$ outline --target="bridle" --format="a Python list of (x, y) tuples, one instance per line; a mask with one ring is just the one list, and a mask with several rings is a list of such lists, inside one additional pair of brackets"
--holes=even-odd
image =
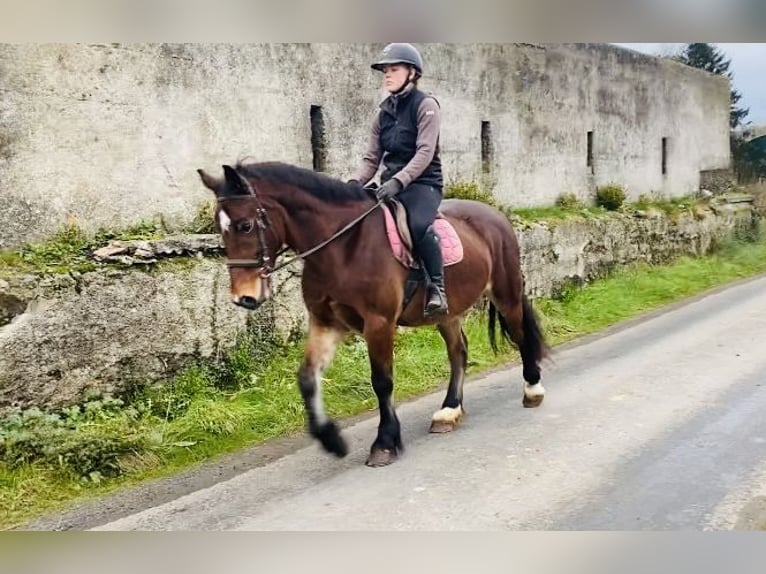
[[(276, 272), (299, 260), (303, 259), (318, 251), (355, 226), (382, 204), (382, 200), (378, 200), (374, 205), (326, 240), (315, 246), (275, 266), (266, 247), (265, 234), (268, 229), (278, 241), (271, 221), (266, 210), (261, 203), (252, 185), (243, 178), (244, 182), (251, 193), (246, 195), (240, 195), (216, 198), (219, 204), (236, 200), (250, 200), (256, 202), (256, 216), (253, 227), (245, 233), (250, 233), (253, 229), (257, 232), (258, 246), (258, 251), (253, 259), (226, 259), (227, 268), (254, 268), (260, 271), (262, 277), (267, 278)], [(274, 254), (274, 260), (287, 251), (290, 247), (284, 246)]]
[[(217, 198), (218, 203), (221, 204), (229, 201), (246, 200), (253, 200), (257, 202), (256, 213), (256, 218), (252, 228), (244, 233), (251, 233), (254, 228), (256, 230), (258, 242), (258, 251), (253, 259), (226, 259), (226, 265), (230, 268), (253, 268), (265, 270), (264, 276), (270, 275), (274, 270), (271, 259), (266, 248), (265, 235), (266, 230), (269, 229), (273, 232), (273, 226), (266, 211), (255, 194), (250, 195), (243, 195)], [(277, 257), (287, 249), (283, 248), (274, 255)]]

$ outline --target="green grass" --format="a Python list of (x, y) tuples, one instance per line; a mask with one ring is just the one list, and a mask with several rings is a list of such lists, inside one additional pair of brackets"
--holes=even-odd
[(713, 256), (699, 258), (685, 257), (665, 266), (634, 265), (622, 268), (610, 277), (593, 283), (582, 289), (568, 289), (558, 300), (546, 299), (538, 301), (536, 307), (544, 318), (544, 324), (553, 343), (559, 343), (602, 329), (620, 321), (630, 318), (720, 285), (766, 272), (766, 243), (732, 243), (726, 245)]
[(155, 239), (163, 235), (160, 227), (153, 223), (142, 223), (119, 231), (101, 230), (91, 236), (75, 225), (67, 226), (45, 241), (28, 245), (16, 250), (0, 251), (0, 274), (5, 272), (49, 274), (91, 271), (103, 266), (91, 257), (91, 251), (113, 240)]
[[(159, 239), (168, 235), (167, 227), (163, 221), (145, 221), (122, 229), (102, 229), (89, 235), (76, 225), (66, 225), (45, 241), (26, 245), (18, 249), (0, 251), (0, 276), (11, 273), (52, 274), (93, 271), (99, 268), (116, 265), (112, 263), (101, 263), (92, 258), (91, 252), (106, 245), (111, 241), (118, 240), (126, 241)], [(199, 205), (192, 220), (177, 232), (197, 234), (213, 233), (213, 218), (215, 203), (207, 200)]]
[(586, 206), (574, 198), (562, 197), (559, 205), (533, 208), (516, 208), (500, 202), (489, 192), (485, 190), (476, 182), (455, 182), (445, 186), (445, 198), (468, 199), (486, 203), (498, 209), (514, 222), (517, 227), (526, 225), (539, 221), (556, 221), (573, 218), (587, 218), (607, 214), (607, 210), (598, 206)]
[(561, 220), (573, 218), (589, 218), (604, 215), (608, 213), (606, 209), (596, 206), (586, 207), (582, 207), (575, 209), (564, 207), (554, 207), (526, 208), (521, 208), (513, 209), (513, 213), (522, 220), (527, 222)]
[[(143, 390), (131, 399), (129, 408), (107, 398), (95, 396), (85, 406), (56, 414), (26, 413), (12, 430), (6, 423), (0, 442), (0, 526), (8, 529), (42, 513), (60, 510), (78, 499), (102, 495), (124, 486), (172, 473), (215, 456), (293, 432), (303, 432), (303, 407), (296, 383), (296, 371), (303, 354), (300, 340), (284, 348), (262, 333), (242, 343), (223, 365), (192, 367), (176, 378), (172, 384)], [(766, 272), (766, 242), (728, 244), (712, 257), (680, 259), (668, 266), (633, 265), (582, 288), (567, 288), (558, 299), (539, 299), (534, 303), (551, 344), (561, 344), (717, 285)], [(405, 330), (397, 339), (395, 354), (395, 397), (398, 402), (445, 386), (448, 369), (443, 343), (435, 329)], [(325, 396), (328, 412), (340, 418), (377, 408), (370, 382), (365, 344), (354, 336), (343, 345), (326, 375)], [(486, 336), (486, 318), (475, 313), (465, 324), (470, 346), (470, 373), (478, 373), (519, 358), (515, 352), (493, 356)], [(13, 459), (12, 453), (28, 453), (19, 447), (36, 444), (38, 455)], [(55, 436), (55, 446), (45, 442), (45, 436)], [(127, 437), (122, 443), (114, 437)]]

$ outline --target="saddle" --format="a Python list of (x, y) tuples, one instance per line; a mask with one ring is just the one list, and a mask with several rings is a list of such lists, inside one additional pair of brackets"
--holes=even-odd
[[(416, 269), (420, 268), (420, 264), (413, 256), (413, 244), (407, 222), (406, 209), (404, 205), (392, 198), (387, 204), (381, 204), (385, 216), (386, 232), (394, 256), (405, 268)], [(433, 225), (440, 241), (444, 267), (456, 264), (463, 260), (463, 247), (460, 239), (452, 224), (438, 212)]]
[[(395, 259), (409, 270), (405, 285), (402, 309), (406, 309), (420, 285), (430, 283), (430, 279), (422, 265), (413, 255), (413, 244), (408, 225), (405, 206), (393, 198), (386, 204), (381, 204), (384, 214), (387, 237)], [(433, 225), (439, 238), (444, 268), (455, 264), (463, 260), (463, 245), (452, 224), (438, 212)]]

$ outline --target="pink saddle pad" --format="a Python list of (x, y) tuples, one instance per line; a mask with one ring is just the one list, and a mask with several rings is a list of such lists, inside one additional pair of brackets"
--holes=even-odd
[[(439, 217), (434, 222), (434, 228), (440, 239), (444, 267), (453, 265), (463, 260), (463, 245), (457, 233), (448, 220)], [(396, 223), (388, 208), (383, 206), (387, 236), (395, 258), (406, 267), (413, 267), (413, 259), (412, 255), (403, 242), (397, 228)]]

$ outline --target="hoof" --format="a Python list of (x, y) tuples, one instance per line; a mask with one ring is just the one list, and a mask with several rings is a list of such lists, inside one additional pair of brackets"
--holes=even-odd
[(394, 462), (398, 459), (398, 454), (396, 449), (382, 449), (373, 447), (368, 458), (365, 463), (367, 467), (379, 467), (386, 466)]
[(337, 427), (333, 422), (326, 422), (315, 434), (316, 438), (318, 439), (326, 451), (335, 455), (340, 458), (347, 456), (348, 448)]
[(538, 407), (543, 403), (544, 395), (535, 396), (531, 397), (524, 395), (522, 404), (526, 408), (534, 408)]
[(457, 423), (452, 423), (441, 421), (432, 421), (431, 425), (429, 429), (429, 433), (439, 434), (451, 432), (455, 427)]
[(455, 408), (446, 407), (434, 413), (429, 431), (431, 433), (444, 433), (451, 432), (458, 424), (462, 418), (464, 411), (461, 405)]
[(545, 390), (541, 383), (537, 383), (533, 385), (526, 383), (524, 388), (523, 405), (526, 408), (532, 408), (539, 407), (543, 401), (545, 394)]

